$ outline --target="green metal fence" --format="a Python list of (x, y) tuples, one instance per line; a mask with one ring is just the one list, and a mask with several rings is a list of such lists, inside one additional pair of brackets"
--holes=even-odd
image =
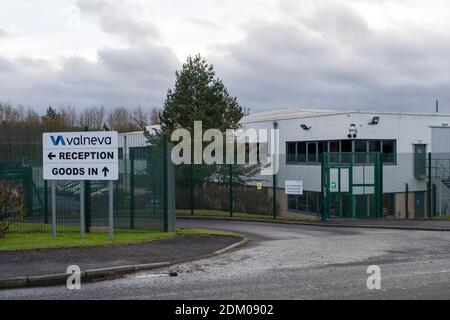
[[(293, 162), (282, 155), (280, 157), (280, 171), (274, 176), (261, 176), (245, 177), (241, 165), (181, 165), (176, 167), (177, 175), (176, 195), (177, 215), (209, 215), (270, 218), (309, 219), (421, 219), (450, 214), (450, 160), (450, 156), (407, 153), (385, 154), (381, 152), (347, 152), (325, 153), (320, 154), (316, 161)], [(284, 185), (286, 180), (302, 181), (303, 185), (303, 195), (287, 194)]]
[[(170, 149), (167, 140), (163, 138), (157, 146), (150, 146), (143, 148), (130, 148), (128, 159), (122, 158), (119, 162), (119, 179), (114, 184), (114, 225), (116, 229), (173, 230), (174, 226), (174, 182), (173, 167), (169, 159)], [(23, 232), (27, 231), (34, 232), (38, 231), (51, 232), (51, 183), (42, 179), (42, 147), (28, 150), (22, 149), (18, 152), (4, 153), (0, 154), (0, 180), (12, 182), (23, 187), (26, 193), (26, 214), (23, 220), (14, 224), (11, 231)], [(80, 181), (56, 181), (56, 206), (57, 232), (78, 232), (80, 219)], [(85, 181), (85, 215), (86, 231), (100, 231), (108, 227), (108, 194), (107, 181)], [(7, 150), (10, 146), (0, 145), (0, 150)]]
[[(301, 217), (305, 215), (326, 219), (341, 218), (385, 218), (416, 219), (450, 214), (450, 156), (441, 154), (415, 155), (411, 153), (397, 154), (387, 160), (382, 153), (359, 152), (347, 153), (321, 153), (321, 162), (312, 162), (292, 164), (291, 160), (280, 157), (280, 171), (274, 176), (264, 176), (252, 175), (248, 165), (185, 165), (173, 166), (170, 157), (170, 146), (165, 139), (153, 146), (130, 148), (120, 159), (120, 175), (114, 186), (114, 220), (116, 228), (129, 229), (149, 229), (168, 230), (173, 229), (175, 207), (178, 215), (212, 215), (246, 217), (251, 216), (276, 219), (282, 217)], [(23, 222), (13, 226), (16, 231), (50, 231), (51, 213), (50, 184), (42, 179), (42, 148), (39, 134), (35, 141), (28, 140), (22, 145), (15, 148), (5, 142), (0, 142), (0, 180), (7, 180), (22, 185), (27, 194), (27, 214)], [(58, 181), (56, 195), (58, 232), (77, 232), (79, 223), (79, 197), (80, 183), (73, 181)], [(88, 181), (85, 187), (85, 198), (86, 226), (92, 230), (100, 230), (107, 226), (108, 205), (106, 183), (98, 181)], [(304, 195), (287, 195), (284, 189), (284, 180), (303, 180)]]
[(273, 189), (265, 187), (263, 188), (258, 188), (258, 179), (246, 175), (249, 170), (245, 165), (231, 165), (227, 164), (215, 165), (196, 165), (187, 164), (176, 166), (176, 203), (177, 213), (181, 215), (193, 215), (212, 214), (228, 216), (258, 215), (269, 216), (273, 216)]

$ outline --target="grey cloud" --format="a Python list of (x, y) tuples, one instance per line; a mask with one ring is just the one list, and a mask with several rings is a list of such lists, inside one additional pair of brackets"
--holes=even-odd
[(7, 35), (5, 31), (4, 30), (0, 28), (0, 37), (3, 37)]
[(134, 106), (138, 104), (145, 106), (160, 106), (163, 102), (166, 90), (173, 85), (174, 72), (179, 66), (179, 62), (170, 49), (164, 47), (148, 46), (142, 46), (126, 49), (104, 49), (98, 52), (98, 61), (92, 62), (80, 57), (67, 58), (57, 70), (49, 61), (41, 60), (23, 59), (10, 60), (0, 57), (0, 83), (6, 83), (0, 87), (0, 101), (28, 105), (38, 108), (42, 111), (48, 105), (60, 106), (70, 104), (81, 108), (96, 105), (103, 105), (107, 107), (123, 106)]
[(159, 36), (157, 30), (152, 24), (136, 21), (128, 12), (124, 7), (125, 3), (117, 1), (95, 0), (78, 0), (77, 5), (83, 14), (89, 14), (97, 16), (100, 22), (100, 27), (104, 32), (119, 36), (128, 42), (133, 44), (156, 40)]
[(441, 100), (442, 110), (450, 113), (450, 36), (437, 35), (424, 30), (415, 30), (410, 33), (385, 33), (369, 30), (355, 12), (344, 6), (336, 11), (333, 4), (332, 10), (324, 7), (316, 11), (317, 15), (306, 19), (282, 23), (256, 22), (252, 24), (245, 39), (231, 45), (217, 45), (210, 50), (208, 58), (216, 67), (218, 74), (229, 88), (231, 93), (237, 96), (243, 105), (251, 106), (255, 110), (271, 109), (288, 106), (294, 106), (342, 108), (432, 111), (436, 99)]

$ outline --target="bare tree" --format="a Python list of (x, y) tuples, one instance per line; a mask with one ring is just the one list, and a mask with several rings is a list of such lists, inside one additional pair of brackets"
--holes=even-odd
[(60, 113), (63, 123), (64, 126), (71, 127), (76, 127), (78, 123), (78, 116), (77, 112), (74, 107), (73, 108), (70, 104), (66, 107), (61, 109)]
[(107, 122), (108, 126), (111, 130), (116, 130), (119, 132), (127, 132), (139, 130), (136, 124), (134, 123), (132, 114), (124, 107), (117, 107), (109, 113)]
[(4, 124), (15, 124), (19, 123), (24, 120), (23, 119), (23, 108), (24, 107), (20, 106), (18, 108), (14, 108), (11, 104), (4, 104), (0, 103), (0, 122)]
[(151, 112), (150, 119), (150, 124), (153, 125), (159, 125), (160, 123), (160, 109), (156, 107), (154, 107)]
[(99, 107), (94, 106), (85, 110), (80, 114), (79, 119), (79, 124), (82, 128), (87, 126), (90, 130), (101, 130), (105, 120), (105, 110), (103, 106)]
[(149, 115), (139, 104), (133, 111), (133, 122), (136, 127), (140, 130), (145, 130), (146, 127), (149, 123)]

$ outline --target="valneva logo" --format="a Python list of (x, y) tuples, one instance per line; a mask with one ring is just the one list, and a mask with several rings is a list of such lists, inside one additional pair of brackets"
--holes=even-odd
[(81, 135), (78, 137), (68, 137), (64, 138), (61, 134), (56, 137), (54, 136), (50, 136), (52, 142), (54, 146), (63, 145), (75, 146), (94, 145), (111, 145), (112, 143), (111, 137), (88, 137)]

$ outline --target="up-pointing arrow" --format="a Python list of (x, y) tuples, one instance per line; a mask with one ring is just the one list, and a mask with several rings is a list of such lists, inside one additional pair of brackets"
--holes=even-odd
[(56, 157), (56, 155), (51, 152), (48, 154), (48, 158), (51, 160), (54, 160), (52, 159)]
[(109, 173), (109, 169), (106, 167), (105, 166), (102, 170), (102, 171), (104, 175), (104, 177), (107, 177), (107, 173)]

